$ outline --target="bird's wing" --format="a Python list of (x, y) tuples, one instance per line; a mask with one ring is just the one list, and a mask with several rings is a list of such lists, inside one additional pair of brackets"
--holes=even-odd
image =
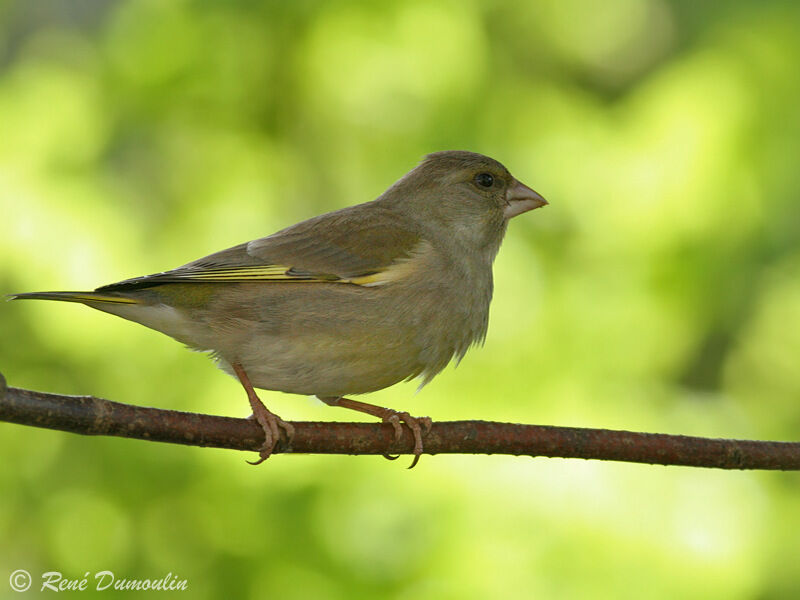
[(127, 280), (101, 287), (97, 291), (120, 291), (145, 288), (168, 283), (282, 281), (340, 283), (373, 286), (389, 282), (410, 272), (416, 259), (431, 249), (417, 231), (413, 222), (381, 207), (361, 205), (326, 214), (300, 223), (270, 236), (239, 245), (202, 258), (170, 271)]

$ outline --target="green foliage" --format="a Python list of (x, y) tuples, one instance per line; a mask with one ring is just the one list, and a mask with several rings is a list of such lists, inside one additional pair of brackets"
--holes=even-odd
[[(496, 288), (488, 342), (417, 394), (409, 383), (369, 396), (371, 401), (446, 420), (477, 418), (762, 439), (796, 440), (800, 429), (800, 70), (800, 9), (788, 1), (704, 3), (660, 0), (594, 2), (391, 2), (277, 3), (129, 0), (111, 3), (2, 3), (0, 12), (0, 293), (85, 288), (172, 267), (328, 210), (371, 199), (431, 150), (466, 149), (490, 154), (551, 201), (551, 206), (513, 221), (496, 264)], [(188, 579), (192, 598), (725, 598), (786, 598), (800, 595), (796, 558), (800, 487), (795, 474), (742, 473), (508, 457), (425, 457), (414, 471), (371, 457), (277, 456), (255, 469), (231, 452), (75, 436), (0, 424), (0, 590), (13, 569), (59, 570), (70, 578), (108, 568), (121, 577), (160, 578), (171, 572)], [(0, 310), (0, 368), (12, 385), (178, 409), (244, 416), (248, 408), (238, 384), (164, 336), (78, 306), (19, 302)], [(347, 419), (351, 416), (307, 399), (263, 392), (264, 401), (285, 419)]]

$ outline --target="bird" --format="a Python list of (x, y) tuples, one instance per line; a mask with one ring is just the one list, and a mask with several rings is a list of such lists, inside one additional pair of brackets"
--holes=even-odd
[(423, 387), (452, 360), (460, 361), (470, 347), (485, 342), (493, 287), (493, 264), (511, 218), (548, 204), (542, 196), (515, 178), (501, 163), (485, 155), (466, 151), (442, 151), (429, 154), (376, 199), (310, 218), (268, 236), (243, 243), (169, 270), (102, 286), (87, 292), (57, 291), (12, 294), (9, 299), (40, 299), (80, 303), (162, 332), (194, 350), (208, 352), (219, 368), (239, 379), (265, 438), (255, 465), (269, 458), (284, 433), (289, 449), (295, 428), (265, 407), (253, 388), (315, 396), (326, 404), (366, 413), (393, 425), (396, 443), (401, 439), (403, 423), (410, 428), (414, 441), (412, 469), (423, 452), (423, 437), (430, 431), (431, 419), (347, 398), (419, 378)]

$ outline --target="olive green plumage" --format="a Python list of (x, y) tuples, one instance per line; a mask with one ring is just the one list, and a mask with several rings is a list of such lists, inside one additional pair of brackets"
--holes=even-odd
[(492, 290), (492, 264), (511, 217), (546, 203), (539, 195), (516, 181), (501, 164), (485, 156), (467, 152), (442, 152), (430, 155), (374, 201), (318, 216), (268, 236), (196, 260), (174, 270), (104, 286), (92, 292), (60, 292), (20, 294), (14, 297), (75, 301), (156, 329), (196, 349), (212, 352), (220, 367), (231, 374), (233, 364), (241, 365), (255, 387), (293, 393), (333, 397), (374, 391), (419, 375), (426, 383), (454, 357), (459, 358), (486, 335)]

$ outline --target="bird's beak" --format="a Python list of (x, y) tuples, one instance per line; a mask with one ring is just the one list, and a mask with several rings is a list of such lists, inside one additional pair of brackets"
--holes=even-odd
[(548, 203), (543, 197), (536, 192), (520, 182), (515, 180), (513, 184), (508, 189), (506, 193), (506, 203), (504, 209), (504, 217), (508, 219), (528, 211), (547, 205)]

